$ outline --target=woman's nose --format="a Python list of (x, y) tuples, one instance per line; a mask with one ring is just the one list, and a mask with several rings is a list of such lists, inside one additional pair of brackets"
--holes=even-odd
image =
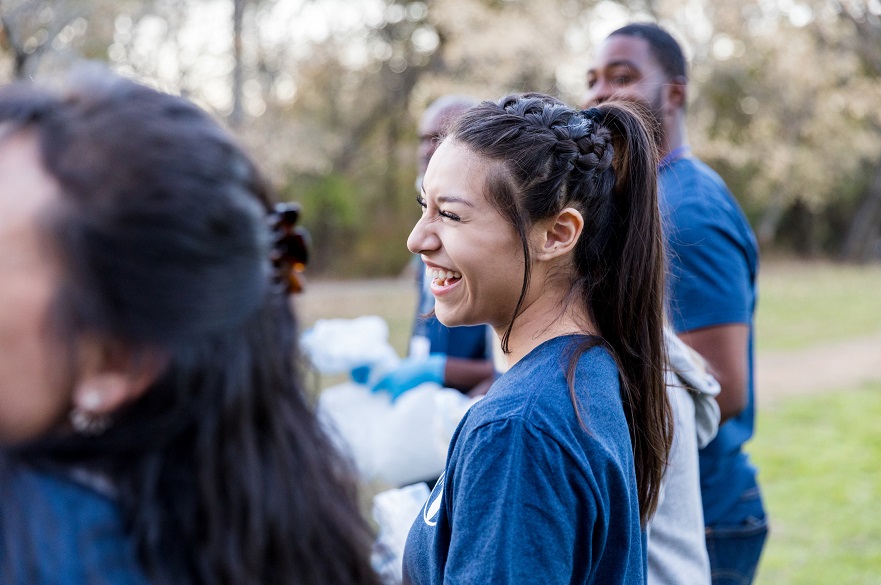
[(430, 222), (424, 214), (416, 223), (407, 240), (407, 247), (411, 253), (418, 254), (438, 249), (440, 245), (440, 241)]

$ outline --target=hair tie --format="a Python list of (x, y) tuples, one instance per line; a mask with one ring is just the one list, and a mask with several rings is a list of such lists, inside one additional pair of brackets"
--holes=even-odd
[(287, 294), (300, 293), (303, 289), (303, 280), (301, 274), (305, 269), (308, 262), (309, 250), (309, 234), (305, 228), (296, 226), (300, 212), (300, 206), (296, 203), (277, 203), (269, 215), (269, 224), (273, 232), (273, 241), (270, 259), (274, 268), (274, 281), (282, 285)]
[(591, 108), (579, 111), (579, 115), (583, 118), (590, 123), (594, 125), (599, 125), (601, 121), (605, 116), (602, 110), (596, 107), (591, 107)]

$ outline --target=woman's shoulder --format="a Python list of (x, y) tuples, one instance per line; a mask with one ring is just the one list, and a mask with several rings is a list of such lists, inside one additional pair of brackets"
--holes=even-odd
[(85, 522), (99, 518), (118, 519), (119, 513), (109, 482), (98, 475), (78, 468), (34, 468), (18, 464), (5, 475), (4, 488), (10, 497), (27, 499), (34, 512), (43, 515), (62, 515), (73, 508), (78, 512), (69, 520)]
[(616, 362), (600, 339), (586, 335), (568, 335), (551, 339), (541, 344), (496, 380), (486, 397), (471, 408), (486, 415), (494, 414), (503, 418), (519, 414), (528, 417), (538, 407), (548, 407), (553, 403), (564, 406), (571, 403), (568, 376), (573, 359), (577, 359), (575, 372), (576, 393), (618, 393), (618, 372)]
[[(35, 570), (40, 578), (34, 583), (78, 583), (82, 581), (104, 583), (108, 585), (146, 583), (131, 541), (125, 530), (119, 507), (111, 495), (91, 484), (80, 471), (36, 469), (19, 465), (3, 474), (0, 522), (0, 553), (5, 558), (3, 562), (6, 571)], [(70, 575), (70, 581), (58, 580), (59, 575)], [(18, 583), (14, 576), (10, 581)]]
[[(584, 423), (590, 429), (599, 430), (596, 426), (616, 425), (624, 421), (621, 407), (617, 364), (606, 348), (588, 336), (577, 335), (556, 338), (542, 344), (498, 379), (486, 397), (471, 407), (462, 431), (470, 433), (484, 427), (496, 427), (513, 422), (534, 428), (544, 436), (554, 440), (583, 442), (596, 440), (597, 434), (593, 432), (585, 433)], [(572, 386), (567, 378), (571, 360), (576, 358), (577, 362)]]

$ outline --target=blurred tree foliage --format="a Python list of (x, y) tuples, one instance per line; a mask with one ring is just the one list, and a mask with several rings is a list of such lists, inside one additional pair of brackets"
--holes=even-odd
[[(763, 247), (784, 246), (801, 254), (841, 256), (851, 260), (867, 260), (874, 254), (881, 231), (881, 113), (876, 106), (881, 96), (881, 2), (796, 1), (718, 3), (706, 12), (713, 33), (690, 39), (695, 49), (693, 75), (697, 96), (693, 96), (691, 136), (697, 151), (723, 174), (749, 214)], [(685, 30), (683, 14), (673, 11), (670, 16)]]
[(454, 91), (492, 100), (512, 91), (541, 90), (578, 103), (591, 52), (607, 33), (629, 20), (657, 20), (685, 43), (692, 61), (689, 129), (694, 151), (722, 173), (752, 221), (763, 247), (858, 260), (877, 258), (881, 212), (881, 0), (553, 0), (54, 0), (4, 0), (0, 5), (0, 76), (52, 78), (80, 57), (105, 60), (121, 72), (193, 98), (236, 130), (286, 198), (301, 200), (315, 245), (313, 272), (339, 276), (376, 276), (400, 271), (408, 260), (405, 239), (419, 212), (414, 200), (416, 124), (423, 108), (437, 96)]

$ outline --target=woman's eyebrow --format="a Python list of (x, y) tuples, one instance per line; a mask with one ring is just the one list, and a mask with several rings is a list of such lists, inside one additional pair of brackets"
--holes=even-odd
[(442, 195), (437, 198), (438, 203), (459, 203), (475, 209), (475, 205), (470, 201), (460, 197), (448, 195)]

